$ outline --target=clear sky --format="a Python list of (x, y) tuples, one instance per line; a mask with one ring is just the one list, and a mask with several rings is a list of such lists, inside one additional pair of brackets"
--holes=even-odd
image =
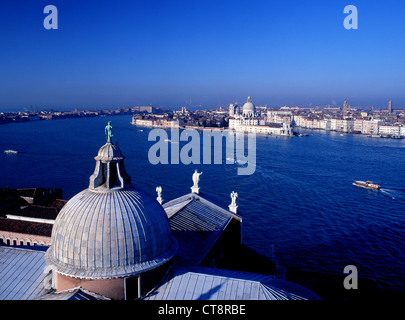
[[(342, 0), (302, 1), (295, 0), (233, 1), (210, 0), (162, 1), (145, 0), (139, 1), (43, 0), (0, 0), (0, 111), (4, 111), (34, 107), (40, 109), (63, 109), (147, 105), (178, 107), (183, 105), (226, 106), (235, 101), (243, 103), (249, 95), (257, 105), (279, 106), (341, 104), (346, 98), (351, 105), (386, 106), (391, 98), (394, 106), (405, 106), (405, 1)], [(58, 30), (46, 30), (43, 25), (44, 7), (50, 3), (58, 8)], [(358, 8), (358, 30), (347, 30), (343, 27), (344, 7), (351, 4)]]

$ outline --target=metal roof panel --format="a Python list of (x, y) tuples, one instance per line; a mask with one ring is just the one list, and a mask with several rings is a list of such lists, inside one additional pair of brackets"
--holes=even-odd
[(28, 300), (35, 299), (46, 292), (43, 282), (47, 274), (44, 272), (46, 265), (44, 258), (44, 252), (40, 251), (16, 248), (12, 247), (0, 246), (0, 300)]

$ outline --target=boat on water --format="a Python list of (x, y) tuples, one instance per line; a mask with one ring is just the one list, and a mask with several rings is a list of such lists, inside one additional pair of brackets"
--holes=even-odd
[(371, 189), (378, 190), (380, 189), (380, 185), (373, 183), (370, 181), (355, 181), (354, 180), (353, 185), (360, 187)]
[(16, 154), (14, 155), (18, 154), (18, 151), (12, 150), (5, 150), (4, 153), (7, 154)]
[(179, 142), (177, 141), (173, 141), (169, 139), (165, 139), (164, 141), (168, 143), (173, 143), (177, 144)]

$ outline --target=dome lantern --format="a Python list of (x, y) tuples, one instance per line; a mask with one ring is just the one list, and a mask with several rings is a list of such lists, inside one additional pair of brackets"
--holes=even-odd
[(115, 145), (110, 142), (108, 142), (100, 148), (98, 155), (94, 158), (96, 161), (96, 166), (94, 172), (90, 177), (89, 189), (94, 190), (98, 188), (112, 189), (115, 188), (123, 188), (127, 185), (130, 185), (131, 181), (130, 176), (126, 172), (123, 160), (125, 157), (121, 153), (120, 149)]
[(124, 188), (125, 186), (130, 184), (130, 178), (125, 169), (123, 160), (125, 158), (122, 154), (118, 146), (113, 144), (111, 139), (113, 135), (111, 122), (109, 122), (105, 128), (107, 143), (100, 148), (97, 155), (94, 159), (96, 160), (96, 166), (93, 174), (91, 175), (90, 180), (89, 189), (93, 190), (99, 188), (104, 188), (108, 189), (117, 188)]

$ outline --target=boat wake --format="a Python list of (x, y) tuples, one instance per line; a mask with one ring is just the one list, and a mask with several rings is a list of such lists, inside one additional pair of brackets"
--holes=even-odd
[(393, 189), (381, 188), (380, 191), (383, 195), (387, 196), (394, 200), (398, 199), (405, 200), (405, 192), (403, 191), (395, 190)]

